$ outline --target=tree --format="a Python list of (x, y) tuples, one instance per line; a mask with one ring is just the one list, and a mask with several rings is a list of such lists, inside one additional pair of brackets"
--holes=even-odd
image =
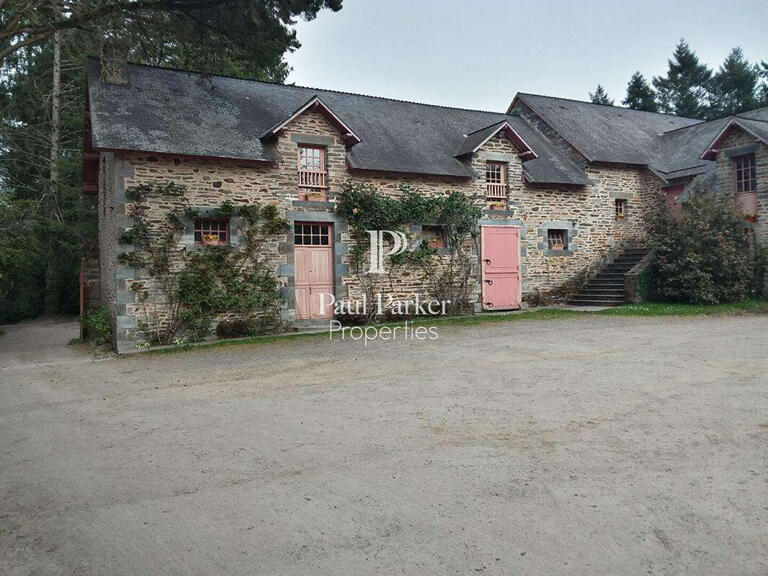
[(614, 105), (614, 100), (609, 97), (602, 86), (599, 83), (594, 93), (590, 92), (589, 95), (591, 102), (595, 104)]
[(655, 77), (652, 82), (657, 91), (657, 95), (661, 111), (687, 117), (698, 118), (705, 116), (707, 91), (712, 74), (711, 70), (704, 64), (700, 63), (698, 58), (685, 41), (681, 40), (676, 47), (672, 60), (668, 60), (668, 71), (666, 77)]
[(762, 80), (757, 94), (758, 106), (768, 106), (768, 62), (762, 61), (758, 67), (758, 73)]
[(740, 48), (734, 48), (730, 53), (711, 81), (709, 97), (710, 105), (708, 118), (715, 118), (738, 113), (756, 108), (758, 104), (757, 92), (759, 75), (758, 67), (750, 64), (744, 57)]
[[(211, 46), (210, 39), (225, 43), (231, 50), (247, 52), (257, 62), (260, 55), (277, 51), (282, 55), (285, 51), (298, 47), (295, 32), (288, 27), (299, 14), (308, 19), (314, 18), (319, 10), (326, 7), (336, 11), (341, 9), (342, 0), (72, 0), (64, 3), (63, 9), (57, 2), (45, 3), (23, 0), (9, 0), (3, 4), (3, 13), (0, 22), (0, 62), (23, 47), (44, 44), (56, 31), (119, 28), (122, 21), (140, 20), (145, 24), (155, 19), (168, 20), (171, 25), (166, 29), (169, 35), (182, 35)], [(187, 48), (191, 48), (194, 43), (186, 43)]]
[(290, 71), (283, 56), (300, 45), (288, 24), (296, 14), (311, 18), (323, 7), (339, 10), (342, 0), (168, 0), (88, 0), (67, 2), (0, 0), (0, 167), (0, 305), (0, 323), (36, 316), (43, 313), (76, 313), (78, 309), (78, 271), (80, 259), (95, 244), (96, 228), (95, 198), (81, 193), (81, 161), (85, 83), (84, 65), (86, 56), (100, 53), (105, 42), (118, 40), (128, 46), (131, 61), (282, 82)]
[(653, 112), (658, 112), (658, 106), (655, 99), (655, 92), (641, 73), (637, 70), (633, 75), (627, 86), (627, 96), (621, 103), (632, 109)]

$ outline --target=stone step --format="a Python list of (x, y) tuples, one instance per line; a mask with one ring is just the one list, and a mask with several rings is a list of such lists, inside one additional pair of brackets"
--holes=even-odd
[(577, 295), (574, 299), (589, 301), (594, 300), (608, 301), (619, 302), (623, 302), (623, 294), (614, 295), (610, 294), (594, 293), (582, 292)]
[(606, 301), (602, 301), (582, 300), (574, 298), (576, 299), (569, 300), (568, 303), (575, 306), (584, 306), (607, 307), (612, 307), (621, 305), (624, 302)]
[(613, 265), (621, 265), (628, 266), (632, 267), (638, 264), (643, 258), (621, 258), (616, 260), (611, 263)]
[(620, 279), (622, 282), (625, 275), (625, 272), (611, 272), (613, 271), (605, 272), (601, 271), (594, 279)]
[(611, 264), (603, 268), (602, 271), (607, 272), (618, 272), (625, 273), (632, 269), (633, 266), (628, 266)]
[(612, 295), (623, 296), (624, 291), (623, 287), (614, 287), (596, 286), (588, 285), (578, 294), (603, 294)]
[(598, 306), (616, 306), (624, 303), (624, 283), (626, 273), (639, 263), (647, 253), (647, 249), (640, 247), (632, 247), (624, 250), (612, 261), (608, 263), (591, 279), (587, 283), (580, 292), (569, 298), (568, 302), (573, 305)]

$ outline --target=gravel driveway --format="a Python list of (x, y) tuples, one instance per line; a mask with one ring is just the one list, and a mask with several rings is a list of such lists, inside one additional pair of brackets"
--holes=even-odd
[(147, 575), (486, 574), (587, 575), (620, 574), (768, 574), (768, 315), (717, 318), (653, 318), (585, 317), (441, 328), (438, 341), (361, 343), (308, 340), (94, 361), (85, 349), (65, 344), (77, 331), (71, 322), (42, 322), (10, 326), (0, 340), (0, 575)]

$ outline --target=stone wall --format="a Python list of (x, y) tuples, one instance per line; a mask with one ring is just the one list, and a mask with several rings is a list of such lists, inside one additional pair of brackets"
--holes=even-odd
[(109, 309), (112, 325), (113, 346), (117, 347), (117, 334), (116, 319), (118, 314), (116, 300), (117, 235), (116, 230), (115, 184), (117, 180), (115, 172), (115, 157), (113, 153), (100, 153), (98, 204), (98, 249), (101, 303)]
[[(356, 295), (357, 279), (349, 270), (348, 249), (351, 239), (347, 226), (334, 215), (334, 196), (347, 178), (376, 185), (382, 194), (397, 195), (403, 183), (431, 195), (459, 189), (484, 210), (482, 224), (507, 224), (521, 226), (523, 294), (551, 290), (598, 267), (611, 252), (623, 245), (640, 242), (643, 235), (643, 215), (652, 194), (660, 190), (660, 181), (644, 168), (588, 165), (589, 186), (578, 188), (548, 188), (526, 185), (522, 178), (522, 163), (513, 144), (502, 134), (490, 139), (466, 164), (476, 172), (476, 178), (454, 178), (349, 170), (346, 163), (346, 148), (337, 130), (320, 113), (308, 111), (293, 121), (272, 143), (279, 159), (276, 164), (165, 156), (149, 154), (102, 155), (102, 195), (100, 200), (102, 271), (105, 300), (110, 300), (118, 322), (118, 340), (127, 348), (136, 337), (140, 311), (130, 284), (137, 279), (151, 285), (151, 280), (140, 271), (114, 262), (114, 253), (133, 249), (116, 241), (131, 224), (130, 205), (125, 199), (125, 188), (143, 183), (172, 181), (186, 186), (189, 205), (195, 209), (216, 208), (227, 199), (236, 205), (256, 202), (275, 204), (291, 224), (297, 221), (333, 222), (334, 226), (336, 293), (338, 298)], [(297, 177), (299, 143), (318, 144), (326, 147), (329, 188), (327, 202), (300, 201)], [(267, 245), (267, 255), (276, 272), (285, 300), (284, 317), (293, 320), (293, 237), (290, 233), (273, 238)], [(506, 206), (489, 205), (485, 198), (485, 161), (506, 161), (509, 198)], [(402, 298), (425, 289), (419, 270), (400, 269), (379, 279), (381, 289)], [(570, 250), (557, 253), (547, 250), (547, 229), (553, 227), (568, 229)], [(148, 217), (159, 222), (174, 205), (170, 198), (150, 198)], [(627, 219), (615, 219), (615, 198), (628, 199), (629, 207)], [(189, 230), (180, 241), (179, 250), (188, 248), (194, 243)], [(470, 248), (474, 257), (479, 253), (476, 246)], [(112, 209), (117, 217), (108, 216)], [(479, 295), (479, 281), (475, 291)]]

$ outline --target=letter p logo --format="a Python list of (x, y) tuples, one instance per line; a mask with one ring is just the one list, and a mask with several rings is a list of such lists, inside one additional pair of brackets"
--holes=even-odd
[[(399, 254), (406, 250), (407, 246), (407, 239), (404, 233), (395, 231), (383, 230), (366, 230), (370, 238), (370, 266), (369, 273), (387, 273), (383, 266), (384, 260), (384, 256), (391, 256)], [(392, 248), (387, 252), (384, 251), (384, 234), (389, 234), (392, 238)]]

